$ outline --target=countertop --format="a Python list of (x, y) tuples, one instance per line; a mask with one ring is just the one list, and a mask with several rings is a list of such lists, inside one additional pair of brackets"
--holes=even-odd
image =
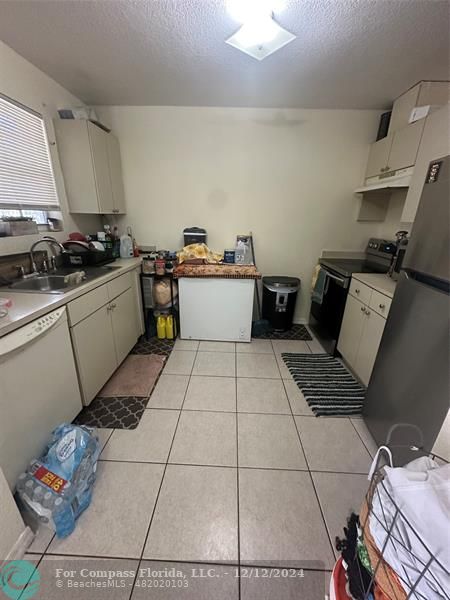
[(385, 274), (373, 273), (353, 273), (351, 277), (365, 284), (383, 294), (391, 298), (393, 297), (395, 290), (397, 282)]
[(0, 318), (0, 337), (1, 337), (28, 323), (64, 305), (78, 297), (138, 267), (142, 263), (142, 258), (132, 258), (128, 259), (116, 259), (111, 265), (122, 268), (108, 272), (103, 276), (88, 282), (62, 294), (52, 294), (21, 292), (14, 292), (7, 287), (0, 287), (0, 297), (12, 299), (13, 305), (9, 308), (9, 313), (6, 317)]

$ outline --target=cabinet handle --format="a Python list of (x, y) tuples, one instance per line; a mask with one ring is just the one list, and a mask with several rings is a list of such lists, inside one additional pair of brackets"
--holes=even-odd
[(115, 309), (117, 305), (114, 303), (112, 304), (111, 305), (111, 309)]
[(355, 289), (355, 293), (358, 294), (360, 293), (360, 289)]
[(362, 306), (360, 310), (363, 312), (365, 312), (365, 310), (366, 310), (364, 306)]
[(385, 309), (385, 304), (379, 304), (379, 308), (383, 310)]
[(368, 316), (372, 313), (371, 312), (367, 310), (368, 311), (365, 311), (367, 316)]

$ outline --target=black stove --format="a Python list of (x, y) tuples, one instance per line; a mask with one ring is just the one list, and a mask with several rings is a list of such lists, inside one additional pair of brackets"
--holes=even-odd
[(350, 277), (354, 273), (385, 273), (388, 271), (390, 263), (386, 265), (377, 265), (369, 260), (357, 259), (335, 258), (328, 258), (326, 259), (320, 259), (319, 262), (324, 267), (345, 277)]
[(336, 348), (345, 307), (346, 300), (352, 274), (359, 273), (387, 273), (396, 251), (396, 243), (388, 240), (371, 238), (367, 245), (364, 258), (359, 259), (350, 257), (334, 258), (320, 258), (319, 263), (327, 275), (322, 296), (313, 295), (312, 300), (309, 324), (327, 352), (331, 354), (338, 354)]

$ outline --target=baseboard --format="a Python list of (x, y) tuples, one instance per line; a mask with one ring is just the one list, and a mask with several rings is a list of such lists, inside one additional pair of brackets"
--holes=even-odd
[(35, 535), (31, 529), (28, 525), (21, 534), (6, 557), (2, 564), (4, 564), (10, 561), (23, 559), (24, 556), (27, 550), (33, 541)]

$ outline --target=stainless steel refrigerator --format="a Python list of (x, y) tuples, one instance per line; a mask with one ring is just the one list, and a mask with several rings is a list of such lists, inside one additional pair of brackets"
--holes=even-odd
[(421, 447), (426, 451), (431, 450), (449, 410), (450, 394), (449, 352), (450, 312), (449, 294), (450, 282), (450, 155), (430, 163), (416, 217), (377, 357), (369, 384), (363, 412), (364, 419), (370, 431), (378, 444), (388, 443), (394, 451), (396, 464), (401, 465), (416, 457), (417, 453), (410, 451), (409, 445)]

